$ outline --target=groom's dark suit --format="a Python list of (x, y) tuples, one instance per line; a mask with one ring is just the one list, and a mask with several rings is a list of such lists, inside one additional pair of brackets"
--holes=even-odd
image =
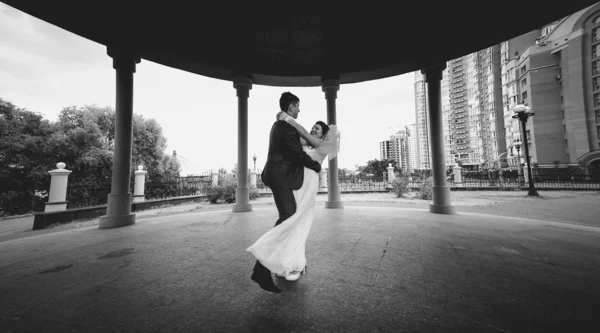
[(264, 184), (271, 188), (279, 214), (279, 218), (274, 225), (277, 226), (296, 212), (296, 205), (293, 191), (301, 188), (304, 178), (304, 167), (310, 168), (318, 173), (321, 171), (321, 164), (313, 160), (304, 152), (300, 143), (300, 137), (298, 131), (291, 125), (284, 121), (276, 121), (273, 125), (270, 134), (269, 148), (267, 160), (261, 176)]

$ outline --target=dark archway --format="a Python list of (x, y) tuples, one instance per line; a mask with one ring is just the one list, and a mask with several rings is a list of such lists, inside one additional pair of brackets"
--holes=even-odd
[(588, 165), (586, 170), (591, 178), (596, 181), (600, 182), (600, 158), (591, 161)]

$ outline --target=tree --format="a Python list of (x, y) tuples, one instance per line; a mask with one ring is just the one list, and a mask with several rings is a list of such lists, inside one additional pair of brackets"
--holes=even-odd
[(376, 176), (382, 175), (385, 172), (387, 172), (387, 167), (389, 166), (390, 162), (394, 168), (397, 164), (396, 160), (391, 159), (387, 159), (381, 160), (374, 159), (376, 160), (371, 160), (367, 161), (367, 165), (361, 171), (361, 175), (372, 174)]
[(48, 171), (56, 168), (56, 161), (52, 158), (53, 154), (48, 148), (54, 128), (52, 124), (46, 120), (38, 113), (18, 108), (11, 103), (0, 99), (0, 216), (6, 212), (16, 214), (26, 213), (31, 210), (36, 193), (45, 190), (49, 185)]
[(338, 170), (338, 174), (340, 177), (344, 177), (348, 174), (353, 174), (353, 171), (346, 168), (339, 168)]
[[(59, 134), (67, 138), (62, 156), (63, 160), (72, 169), (75, 180), (97, 183), (108, 184), (112, 176), (112, 165), (114, 138), (115, 111), (109, 107), (100, 107), (92, 105), (80, 107), (67, 107), (60, 112), (58, 124), (61, 130)], [(148, 182), (178, 176), (181, 169), (179, 162), (165, 152), (167, 147), (167, 141), (162, 132), (161, 126), (153, 119), (146, 119), (138, 114), (134, 114), (132, 124), (133, 135), (131, 173), (135, 172), (138, 165), (143, 165), (148, 174), (146, 175)]]
[[(55, 163), (64, 162), (72, 172), (69, 178), (69, 184), (84, 184), (89, 187), (109, 186), (112, 175), (115, 113), (110, 107), (87, 106), (81, 107), (72, 106), (62, 109), (57, 122), (52, 123), (42, 118), (41, 114), (18, 108), (10, 103), (0, 99), (0, 216), (3, 211), (15, 214), (30, 212), (32, 199), (36, 193), (44, 193), (49, 187), (50, 178), (47, 171), (57, 168)], [(133, 129), (132, 175), (138, 164), (144, 165), (150, 180), (179, 175), (181, 169), (178, 161), (166, 153), (166, 139), (159, 124), (153, 119), (148, 120), (134, 113)]]

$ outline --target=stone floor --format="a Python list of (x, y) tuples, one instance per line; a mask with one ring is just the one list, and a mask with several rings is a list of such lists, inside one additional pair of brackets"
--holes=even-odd
[(133, 226), (104, 230), (94, 227), (66, 230), (0, 242), (0, 332), (579, 332), (599, 332), (600, 284), (600, 228), (561, 223), (467, 213), (452, 216), (431, 214), (427, 210), (380, 206), (348, 205), (340, 211), (316, 207), (316, 217), (307, 244), (308, 270), (297, 282), (275, 280), (284, 293), (268, 294), (250, 280), (253, 257), (244, 250), (272, 226), (277, 216), (273, 206), (260, 206), (248, 213), (233, 213), (229, 210), (198, 212), (142, 219)]

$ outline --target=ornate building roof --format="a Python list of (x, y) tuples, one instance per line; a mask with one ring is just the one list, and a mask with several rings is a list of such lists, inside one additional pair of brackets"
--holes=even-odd
[[(218, 2), (189, 1), (143, 2), (120, 0), (89, 1), (73, 0), (40, 1), (36, 0), (1, 0), (6, 4), (81, 36), (107, 46), (119, 46), (133, 49), (141, 58), (175, 68), (219, 79), (232, 80), (234, 76), (250, 76), (256, 84), (279, 86), (320, 86), (322, 78), (339, 78), (340, 83), (351, 83), (382, 78), (410, 72), (465, 55), (520, 35), (594, 4), (592, 0), (574, 0), (554, 3), (544, 0), (506, 0), (501, 3), (477, 0), (457, 1), (422, 1), (398, 6), (397, 2), (390, 2), (389, 8), (380, 4), (363, 3), (362, 16), (289, 16), (299, 11), (318, 13), (323, 8), (303, 8), (310, 5), (301, 3), (266, 9), (245, 1), (234, 0)], [(348, 2), (337, 1), (340, 8), (347, 8)], [(251, 13), (270, 13), (270, 16), (256, 16)]]

